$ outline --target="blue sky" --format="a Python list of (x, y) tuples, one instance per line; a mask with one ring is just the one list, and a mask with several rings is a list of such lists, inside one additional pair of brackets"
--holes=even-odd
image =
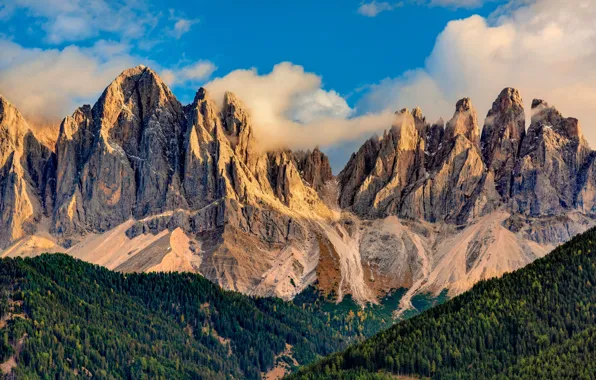
[[(527, 103), (534, 97), (545, 97), (566, 112), (592, 124), (591, 110), (596, 99), (596, 77), (591, 63), (596, 55), (595, 6), (591, 0), (501, 0), (303, 1), (73, 0), (0, 0), (0, 93), (16, 104), (32, 122), (54, 123), (83, 103), (93, 103), (113, 78), (125, 68), (143, 63), (157, 70), (182, 102), (190, 102), (198, 86), (205, 85), (218, 98), (224, 90), (236, 91), (253, 111), (256, 127), (270, 148), (281, 145), (302, 148), (319, 145), (331, 154), (336, 171), (364, 139), (389, 127), (394, 110), (421, 105), (430, 122), (442, 117), (449, 119), (456, 101), (463, 96), (471, 96), (482, 119), (496, 95), (506, 86), (519, 87)], [(589, 128), (588, 137), (596, 136)]]
[[(74, 43), (79, 46), (91, 46), (99, 40), (129, 43), (131, 53), (158, 63), (164, 67), (175, 66), (185, 61), (209, 60), (217, 66), (216, 75), (223, 75), (236, 69), (256, 68), (260, 72), (269, 72), (276, 63), (287, 61), (303, 66), (305, 70), (322, 76), (325, 88), (335, 90), (353, 102), (358, 95), (358, 90), (367, 85), (423, 65), (425, 59), (432, 50), (436, 37), (450, 20), (464, 18), (473, 14), (488, 15), (498, 6), (499, 2), (490, 2), (481, 7), (425, 6), (413, 2), (379, 13), (374, 18), (357, 12), (364, 3), (346, 0), (321, 1), (313, 0), (291, 1), (198, 1), (176, 0), (170, 1), (154, 0), (138, 5), (150, 13), (143, 36), (128, 36), (120, 30), (116, 31), (100, 30), (80, 39), (75, 31), (64, 40), (49, 41), (44, 24), (48, 21), (27, 7), (17, 7), (11, 17), (4, 20), (1, 30), (22, 46), (61, 49)], [(177, 38), (166, 33), (178, 20), (189, 20), (189, 29)], [(183, 98), (190, 99), (189, 91), (194, 89), (180, 86), (174, 90)]]

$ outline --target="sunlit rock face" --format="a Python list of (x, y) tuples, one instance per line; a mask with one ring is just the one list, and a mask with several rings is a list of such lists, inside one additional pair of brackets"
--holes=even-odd
[(457, 102), (452, 119), (429, 124), (420, 108), (400, 110), (383, 135), (370, 138), (354, 153), (344, 169), (334, 178), (327, 156), (317, 148), (307, 151), (263, 150), (255, 134), (250, 111), (236, 95), (227, 92), (222, 99), (212, 99), (206, 89), (198, 89), (192, 104), (182, 105), (154, 71), (141, 65), (124, 72), (109, 85), (94, 106), (84, 105), (63, 120), (55, 146), (48, 147), (38, 139), (15, 107), (0, 97), (0, 248), (3, 256), (32, 255), (48, 251), (61, 252), (120, 271), (196, 271), (224, 287), (248, 294), (291, 298), (311, 284), (339, 299), (349, 293), (360, 303), (373, 302), (394, 288), (409, 288), (401, 306), (407, 309), (414, 294), (449, 289), (452, 295), (464, 291), (480, 280), (515, 270), (546, 254), (551, 248), (594, 225), (596, 210), (596, 154), (588, 147), (577, 120), (564, 117), (544, 101), (534, 101), (530, 128), (526, 132), (524, 104), (518, 91), (507, 87), (496, 99), (480, 131), (477, 113), (468, 97)]

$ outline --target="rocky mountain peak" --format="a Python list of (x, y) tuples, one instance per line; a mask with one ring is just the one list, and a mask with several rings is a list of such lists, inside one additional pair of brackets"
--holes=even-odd
[(224, 100), (222, 109), (223, 127), (234, 151), (237, 157), (248, 167), (251, 172), (255, 173), (257, 162), (262, 152), (258, 146), (254, 132), (251, 118), (247, 108), (241, 100), (236, 95), (231, 92), (226, 92), (224, 96)]
[(23, 137), (30, 132), (29, 126), (19, 111), (5, 98), (0, 95), (0, 167), (2, 166), (8, 157), (16, 151), (20, 154), (23, 147)]
[(224, 118), (224, 126), (227, 133), (232, 136), (238, 137), (252, 128), (249, 114), (244, 104), (234, 93), (227, 91), (224, 96), (222, 111)]
[(77, 133), (81, 126), (89, 128), (89, 124), (92, 119), (92, 110), (90, 105), (83, 105), (75, 110), (71, 116), (67, 116), (60, 125), (59, 139), (72, 139), (75, 133)]
[(523, 107), (523, 101), (521, 95), (517, 89), (508, 87), (502, 90), (493, 105), (491, 112), (496, 113), (496, 112), (505, 110), (511, 107)]
[(547, 102), (541, 99), (533, 99), (531, 108), (533, 109), (542, 108), (549, 108), (549, 106)]
[(466, 97), (461, 99), (456, 103), (456, 113), (460, 113), (467, 112), (471, 111), (473, 108), (472, 102), (470, 98)]
[(426, 120), (420, 107), (415, 107), (411, 112), (417, 129), (419, 133), (423, 134), (426, 126), (427, 126)]
[(454, 139), (456, 136), (461, 135), (467, 138), (475, 146), (479, 147), (480, 141), (480, 131), (477, 119), (477, 113), (469, 98), (463, 98), (456, 103), (456, 110), (452, 119), (447, 124), (445, 132), (445, 137), (448, 139)]
[(46, 201), (48, 201), (48, 207), (51, 207), (51, 198), (45, 199), (46, 191), (51, 195), (51, 187), (48, 182), (53, 171), (50, 167), (53, 163), (53, 153), (37, 140), (21, 113), (5, 98), (0, 95), (0, 250), (14, 241), (23, 237), (30, 231), (35, 230), (35, 225), (45, 211)]
[[(523, 141), (520, 151), (520, 157), (514, 171), (512, 193), (515, 211), (525, 214), (536, 215), (555, 215), (575, 206), (579, 195), (577, 190), (584, 188), (583, 192), (594, 192), (591, 184), (584, 182), (586, 174), (591, 170), (593, 154), (582, 134), (578, 120), (574, 118), (565, 118), (556, 108), (551, 106), (545, 100), (535, 99), (532, 103), (532, 122)], [(595, 197), (589, 196), (589, 201), (584, 200), (581, 202), (591, 204)]]
[(24, 133), (30, 129), (27, 123), (21, 114), (14, 105), (11, 104), (7, 99), (0, 95), (0, 126), (5, 129), (12, 133), (17, 133), (17, 128), (19, 133)]
[(205, 88), (201, 87), (196, 93), (192, 104), (188, 105), (185, 109), (186, 109), (189, 124), (192, 125), (203, 127), (206, 132), (210, 135), (214, 135), (214, 132), (217, 126), (221, 126), (220, 112), (215, 102), (209, 97), (209, 93)]
[(422, 111), (420, 107), (415, 107), (411, 112), (414, 118), (418, 120), (422, 121), (425, 119), (423, 115)]
[(195, 97), (193, 103), (197, 103), (208, 98), (208, 91), (204, 87), (200, 87), (197, 91), (195, 95)]
[(512, 172), (519, 156), (519, 151), (525, 135), (525, 115), (522, 98), (517, 90), (512, 88), (505, 88), (494, 102), (486, 117), (481, 139), (481, 147), (484, 161), (488, 169), (493, 173), (497, 191), (506, 199), (510, 196), (511, 188)]
[(534, 99), (532, 105), (532, 124), (530, 128), (543, 128), (550, 129), (567, 138), (575, 139), (579, 140), (581, 144), (586, 144), (580, 125), (579, 120), (575, 118), (565, 118), (555, 107), (551, 106), (544, 100)]

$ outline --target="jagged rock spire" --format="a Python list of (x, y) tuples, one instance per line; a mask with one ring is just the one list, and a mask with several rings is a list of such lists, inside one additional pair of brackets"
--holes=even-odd
[(525, 114), (522, 99), (517, 89), (505, 88), (499, 95), (493, 104), (487, 115), (482, 133), (481, 146), (484, 161), (488, 169), (493, 172), (497, 190), (504, 199), (508, 199), (510, 196), (513, 170), (517, 161), (522, 142), (525, 136)]
[(8, 246), (12, 241), (22, 238), (29, 232), (35, 230), (35, 225), (46, 212), (46, 201), (48, 209), (52, 207), (51, 198), (46, 199), (46, 194), (51, 194), (50, 177), (53, 172), (54, 157), (52, 152), (35, 137), (26, 121), (18, 110), (6, 99), (0, 95), (0, 250)]
[(475, 109), (473, 106), (470, 98), (463, 98), (456, 103), (456, 110), (452, 119), (447, 124), (445, 132), (445, 139), (453, 139), (456, 135), (461, 135), (467, 138), (473, 144), (478, 147), (480, 146), (480, 133), (477, 118), (477, 114)]

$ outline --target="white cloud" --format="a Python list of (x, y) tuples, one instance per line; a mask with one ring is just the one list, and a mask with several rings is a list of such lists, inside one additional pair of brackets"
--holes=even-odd
[(431, 6), (437, 6), (453, 8), (474, 8), (482, 6), (485, 3), (489, 1), (495, 1), (493, 0), (431, 0), (429, 4)]
[(170, 86), (176, 86), (186, 84), (186, 85), (191, 84), (208, 79), (217, 68), (213, 62), (202, 60), (197, 62), (174, 69), (168, 69), (162, 70), (161, 75), (162, 79)]
[(397, 3), (381, 2), (373, 1), (366, 3), (361, 3), (361, 4), (357, 11), (361, 15), (369, 17), (374, 17), (381, 13), (385, 11), (390, 11), (402, 6), (404, 6), (402, 2)]
[(59, 120), (84, 102), (93, 103), (101, 92), (121, 71), (138, 63), (137, 59), (130, 55), (126, 45), (108, 41), (99, 41), (90, 48), (82, 48), (75, 46), (69, 46), (62, 49), (49, 49), (25, 48), (9, 40), (0, 38), (0, 93), (16, 105), (23, 114), (37, 122), (47, 122)]
[(169, 12), (170, 13), (169, 20), (174, 22), (173, 26), (169, 29), (166, 29), (166, 34), (179, 40), (182, 36), (190, 31), (193, 25), (197, 24), (201, 20), (197, 19), (190, 19), (177, 15), (175, 9), (170, 9)]
[(41, 26), (46, 34), (45, 38), (47, 42), (54, 44), (84, 40), (96, 36), (101, 32), (106, 32), (116, 34), (121, 38), (130, 39), (143, 37), (146, 31), (157, 24), (158, 16), (147, 11), (149, 7), (143, 0), (125, 0), (116, 2), (104, 0), (11, 0), (11, 2), (0, 7), (0, 18), (7, 19), (11, 17), (15, 10), (22, 9), (26, 11), (29, 16), (43, 20)]
[(402, 107), (420, 105), (430, 119), (451, 115), (456, 101), (463, 96), (470, 96), (482, 116), (502, 89), (509, 86), (519, 88), (529, 109), (532, 98), (543, 98), (566, 115), (579, 118), (586, 136), (592, 143), (596, 142), (596, 114), (593, 109), (596, 102), (596, 73), (593, 64), (596, 58), (596, 4), (591, 0), (537, 0), (530, 3), (517, 1), (487, 20), (479, 16), (450, 22), (437, 39), (433, 50), (424, 67), (392, 79), (387, 79), (374, 86), (358, 105), (358, 110), (398, 109)]
[(175, 23), (173, 28), (169, 33), (174, 37), (178, 39), (182, 37), (182, 36), (190, 31), (192, 26), (198, 22), (198, 20), (182, 19), (178, 19)]
[(214, 64), (208, 61), (199, 61), (182, 67), (166, 69), (153, 62), (131, 54), (129, 45), (111, 41), (100, 40), (87, 49), (72, 45), (61, 49), (26, 48), (10, 40), (0, 38), (0, 93), (10, 101), (31, 121), (35, 124), (55, 123), (84, 103), (94, 104), (101, 93), (123, 70), (143, 63), (162, 73), (163, 78), (169, 85), (195, 87), (195, 82), (207, 79), (216, 68)]
[(392, 111), (349, 118), (353, 112), (344, 99), (334, 91), (322, 90), (322, 79), (314, 74), (305, 72), (302, 67), (287, 62), (276, 65), (270, 73), (260, 76), (256, 70), (237, 70), (221, 78), (217, 78), (205, 86), (217, 102), (221, 102), (226, 91), (233, 91), (250, 109), (256, 132), (260, 141), (267, 148), (286, 146), (294, 148), (311, 148), (316, 145), (324, 146), (350, 140), (382, 130), (390, 125), (393, 115)]
[(406, 3), (420, 5), (443, 7), (455, 9), (462, 8), (477, 8), (488, 2), (497, 0), (409, 0), (392, 3), (385, 1), (378, 2), (374, 0), (367, 2), (362, 2), (357, 11), (360, 14), (367, 17), (375, 17), (379, 14), (386, 11), (391, 11), (401, 7)]

